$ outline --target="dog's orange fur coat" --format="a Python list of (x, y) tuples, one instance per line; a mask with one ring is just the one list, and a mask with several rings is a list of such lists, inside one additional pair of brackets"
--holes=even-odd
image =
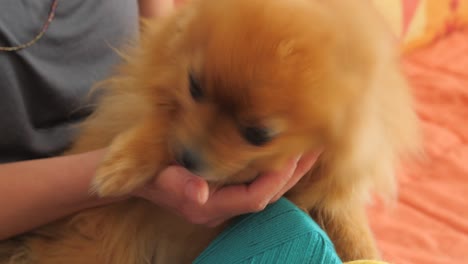
[[(114, 77), (105, 82), (104, 95), (94, 114), (83, 123), (81, 133), (69, 154), (111, 146), (93, 181), (92, 190), (102, 196), (113, 196), (126, 194), (141, 186), (172, 162), (181, 147), (195, 149), (204, 162), (200, 175), (216, 185), (251, 181), (259, 172), (278, 168), (293, 155), (320, 148), (324, 150), (317, 164), (286, 196), (299, 206), (308, 211), (330, 236), (342, 260), (379, 258), (366, 219), (364, 206), (371, 186), (389, 195), (394, 192), (394, 168), (399, 155), (411, 152), (417, 148), (418, 136), (417, 122), (405, 80), (399, 70), (398, 56), (392, 37), (366, 1), (332, 0), (194, 0), (163, 21), (148, 21), (138, 45), (126, 53), (125, 60)], [(40, 264), (107, 263), (190, 263), (223, 228), (210, 229), (192, 224), (144, 200), (131, 199), (110, 205), (85, 211), (34, 231), (24, 236), (9, 261), (5, 256), (1, 263), (36, 263)], [(263, 126), (273, 135), (271, 141), (262, 146), (254, 146), (245, 140), (240, 132), (244, 126)], [(202, 98), (193, 99), (189, 91), (189, 73), (199, 82)], [(6, 248), (8, 244), (2, 243), (0, 252)]]

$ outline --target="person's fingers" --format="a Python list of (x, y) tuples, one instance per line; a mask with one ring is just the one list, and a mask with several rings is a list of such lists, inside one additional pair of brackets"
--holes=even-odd
[(169, 167), (159, 174), (154, 181), (140, 192), (140, 196), (157, 204), (170, 208), (176, 213), (193, 223), (214, 226), (221, 224), (231, 217), (245, 213), (256, 212), (264, 209), (272, 200), (276, 200), (292, 187), (312, 165), (315, 161), (318, 155), (315, 153), (308, 153), (299, 160), (299, 157), (291, 160), (282, 170), (275, 172), (269, 172), (262, 175), (249, 185), (238, 185), (223, 187), (218, 190), (212, 190), (211, 195), (207, 182), (201, 178), (192, 174), (183, 168), (176, 166)]
[(196, 175), (197, 179), (191, 179), (188, 181), (186, 183), (184, 192), (186, 197), (190, 200), (188, 201), (194, 202), (198, 205), (202, 205), (206, 203), (209, 197), (209, 188), (207, 182), (197, 176)]
[(306, 173), (310, 170), (318, 158), (321, 153), (321, 151), (316, 151), (314, 152), (310, 152), (303, 155), (300, 159), (297, 164), (296, 170), (294, 171), (293, 175), (284, 187), (273, 197), (272, 202), (276, 201), (295, 185), (297, 184), (297, 183), (304, 175)]
[[(204, 208), (205, 214), (214, 217), (217, 213), (219, 218), (212, 218), (210, 219), (201, 217), (197, 218), (206, 225), (212, 227), (221, 224), (233, 216), (245, 213), (254, 212), (264, 209), (266, 205), (277, 200), (287, 191), (294, 186), (313, 165), (322, 151), (319, 151), (306, 153), (299, 158), (292, 159), (282, 171), (267, 173), (254, 181), (251, 185), (240, 185), (225, 187), (212, 194)], [(231, 197), (239, 197), (235, 200)], [(276, 195), (270, 196), (276, 193)]]
[(208, 200), (209, 190), (207, 182), (198, 176), (192, 174), (183, 168), (178, 166), (170, 166), (160, 174), (155, 181), (155, 186), (162, 190), (166, 193), (170, 193), (177, 196), (182, 200), (188, 200), (200, 205), (205, 203)]
[(267, 173), (261, 176), (249, 185), (237, 185), (224, 187), (213, 193), (211, 195), (206, 204), (204, 205), (205, 213), (212, 216), (217, 216), (222, 219), (245, 213), (261, 211), (268, 205), (271, 199), (291, 177), (296, 168), (297, 158), (289, 162), (285, 168), (280, 171)]
[(204, 204), (208, 198), (209, 190), (207, 183), (204, 180), (197, 176), (193, 175), (181, 167), (175, 166), (170, 166), (164, 170), (156, 177), (154, 181), (147, 185), (141, 190), (139, 190), (137, 195), (154, 202), (158, 204), (164, 204), (171, 207), (175, 207), (177, 202), (179, 203), (185, 200), (189, 200), (197, 204)]

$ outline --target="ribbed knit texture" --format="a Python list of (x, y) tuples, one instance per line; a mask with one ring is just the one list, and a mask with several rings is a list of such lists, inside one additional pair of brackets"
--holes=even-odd
[(193, 264), (232, 264), (237, 263), (248, 264), (306, 264), (329, 264), (342, 263), (335, 251), (333, 245), (325, 233), (309, 216), (286, 199), (282, 198), (275, 203), (270, 205), (262, 212), (241, 216), (228, 228), (216, 238), (204, 252), (195, 260)]

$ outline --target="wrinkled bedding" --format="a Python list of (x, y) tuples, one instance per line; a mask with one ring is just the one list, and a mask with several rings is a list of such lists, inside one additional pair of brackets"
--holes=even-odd
[(411, 83), (416, 102), (416, 108), (422, 122), (422, 129), (424, 140), (425, 159), (420, 162), (415, 162), (405, 165), (399, 177), (400, 188), (398, 201), (393, 207), (384, 209), (382, 205), (375, 205), (369, 211), (372, 227), (383, 256), (386, 261), (399, 264), (412, 263), (416, 264), (441, 263), (468, 263), (468, 29), (460, 29), (438, 40), (430, 45), (405, 55), (404, 67)]

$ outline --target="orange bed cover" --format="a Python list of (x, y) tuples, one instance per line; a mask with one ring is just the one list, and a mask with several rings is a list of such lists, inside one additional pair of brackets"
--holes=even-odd
[(416, 108), (421, 119), (426, 155), (425, 161), (406, 166), (400, 176), (400, 186), (398, 202), (394, 207), (385, 210), (380, 206), (373, 206), (369, 212), (371, 223), (384, 259), (396, 264), (468, 263), (468, 29), (453, 32), (427, 47), (413, 52), (405, 57), (405, 69), (413, 89), (416, 101)]

